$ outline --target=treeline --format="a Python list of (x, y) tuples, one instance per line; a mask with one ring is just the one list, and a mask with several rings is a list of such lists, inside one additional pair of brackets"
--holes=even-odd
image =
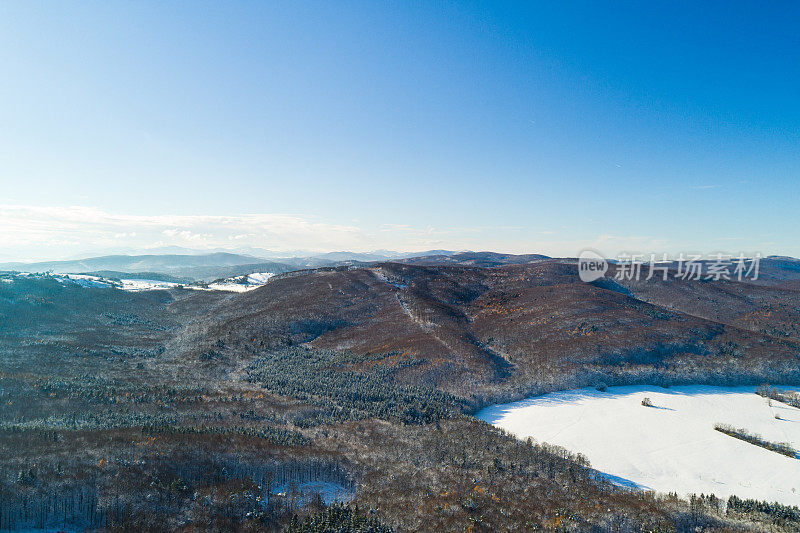
[(800, 409), (800, 393), (787, 391), (780, 391), (774, 387), (771, 387), (763, 384), (756, 389), (757, 394), (770, 399), (776, 400), (796, 408)]
[(748, 433), (745, 429), (738, 428), (725, 424), (715, 424), (714, 429), (722, 433), (749, 443), (784, 455), (793, 458), (798, 457), (798, 452), (789, 443), (776, 443), (763, 439), (760, 435)]
[(358, 506), (352, 507), (335, 504), (317, 513), (306, 517), (302, 520), (295, 515), (287, 528), (285, 533), (390, 533), (394, 530), (380, 522), (377, 518), (371, 517), (359, 511)]
[(78, 487), (66, 487), (45, 491), (22, 490), (5, 486), (0, 487), (0, 531), (10, 531), (52, 528), (96, 529), (107, 525), (107, 511), (98, 505), (98, 495), (95, 486), (86, 485)]
[(222, 394), (204, 387), (190, 386), (183, 387), (175, 386), (146, 386), (138, 384), (134, 387), (117, 379), (105, 379), (86, 373), (74, 378), (37, 378), (33, 383), (33, 388), (49, 398), (64, 398), (79, 399), (102, 404), (127, 404), (140, 405), (151, 404), (172, 406), (176, 403), (184, 403), (205, 404), (209, 403), (224, 404), (251, 402), (258, 399), (251, 395), (232, 393)]
[[(338, 462), (318, 459), (296, 460), (240, 460), (236, 454), (220, 458), (212, 456), (177, 456), (145, 470), (134, 479), (122, 476), (109, 485), (99, 478), (91, 478), (80, 484), (68, 486), (54, 484), (52, 476), (35, 468), (21, 470), (15, 481), (0, 483), (0, 531), (23, 531), (36, 529), (93, 530), (110, 528), (137, 531), (161, 531), (179, 526), (180, 521), (167, 525), (168, 521), (179, 515), (184, 524), (196, 524), (203, 530), (220, 520), (228, 524), (220, 530), (236, 529), (235, 525), (250, 521), (256, 523), (256, 529), (276, 530), (288, 524), (293, 514), (300, 512), (307, 501), (299, 497), (303, 484), (320, 482), (337, 485), (343, 494), (355, 494), (355, 483), (349, 470)], [(319, 503), (317, 508), (323, 508), (322, 497), (307, 499)]]
[(764, 517), (757, 515), (765, 515), (772, 521), (784, 525), (788, 522), (800, 525), (800, 508), (793, 506), (788, 506), (777, 503), (771, 503), (749, 499), (743, 500), (734, 495), (728, 499), (727, 506), (727, 513), (730, 515), (743, 515), (751, 518), (760, 519)]
[(310, 444), (311, 440), (298, 432), (281, 427), (264, 426), (254, 427), (232, 426), (182, 426), (158, 424), (144, 424), (142, 428), (142, 434), (148, 436), (166, 434), (191, 435), (236, 435), (263, 439), (277, 445), (288, 446), (304, 446)]
[(138, 413), (116, 413), (112, 411), (107, 411), (102, 413), (80, 415), (73, 413), (63, 416), (56, 416), (52, 415), (48, 417), (30, 420), (7, 422), (0, 422), (0, 430), (14, 433), (18, 433), (30, 430), (48, 430), (52, 431), (59, 430), (106, 430), (135, 427), (141, 427), (149, 425), (177, 425), (179, 416), (174, 415)]
[[(387, 356), (359, 356), (327, 350), (315, 350), (303, 347), (290, 347), (256, 359), (246, 370), (249, 381), (258, 383), (273, 393), (291, 397), (318, 407), (315, 411), (303, 415), (294, 423), (305, 426), (375, 417), (407, 424), (424, 424), (465, 412), (466, 404), (463, 400), (444, 392), (430, 388), (396, 384), (394, 377), (397, 372), (421, 364), (421, 361), (410, 359), (395, 361), (389, 366), (381, 364), (379, 360)], [(358, 363), (375, 363), (356, 367)]]
[(683, 364), (672, 364), (668, 362), (655, 367), (644, 365), (623, 364), (617, 367), (605, 366), (588, 363), (574, 369), (565, 368), (561, 365), (542, 366), (540, 374), (536, 374), (518, 384), (505, 383), (486, 390), (478, 389), (472, 392), (474, 407), (474, 412), (491, 405), (516, 401), (533, 396), (537, 396), (559, 391), (601, 386), (612, 387), (647, 384), (668, 388), (672, 386), (705, 385), (733, 387), (740, 386), (750, 386), (767, 381), (774, 382), (800, 383), (800, 371), (796, 363), (779, 363), (757, 366), (743, 364), (727, 367), (724, 373), (717, 369), (698, 367), (695, 363)]

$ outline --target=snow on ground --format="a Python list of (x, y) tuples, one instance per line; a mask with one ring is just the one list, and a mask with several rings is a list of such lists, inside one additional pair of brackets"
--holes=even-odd
[(270, 272), (261, 272), (259, 273), (255, 273), (248, 275), (248, 283), (252, 284), (261, 285), (265, 284), (275, 274)]
[(106, 288), (113, 285), (112, 283), (98, 276), (78, 274), (69, 274), (62, 276), (52, 276), (60, 281), (66, 279), (83, 287), (95, 287)]
[(121, 279), (120, 282), (122, 290), (131, 291), (160, 290), (173, 288), (179, 285), (178, 283), (146, 279)]
[(208, 284), (208, 288), (214, 290), (237, 292), (246, 292), (257, 288), (265, 284), (275, 274), (268, 272), (250, 274), (243, 280), (240, 278), (229, 278), (213, 283)]
[(211, 290), (233, 292), (245, 292), (254, 288), (249, 285), (226, 280), (220, 282), (210, 283), (206, 286)]
[[(716, 423), (725, 423), (758, 434), (768, 441), (789, 443), (796, 449), (800, 449), (800, 410), (773, 400), (770, 407), (768, 400), (754, 393), (755, 387), (677, 386), (668, 389), (650, 386), (609, 387), (605, 393), (592, 388), (553, 393), (508, 404), (492, 406), (481, 411), (477, 417), (520, 437), (559, 445), (586, 456), (594, 468), (606, 474), (613, 482), (663, 492), (676, 492), (685, 496), (692, 493), (711, 493), (723, 498), (733, 495), (800, 506), (800, 459), (788, 457), (723, 434), (713, 429)], [(654, 407), (641, 406), (643, 397), (649, 397)]]
[(129, 279), (111, 280), (97, 276), (81, 274), (68, 274), (61, 276), (52, 276), (58, 279), (66, 279), (85, 287), (99, 287), (104, 288), (115, 287), (124, 290), (133, 292), (151, 290), (160, 290), (173, 288), (181, 284), (176, 283), (149, 279)]
[(301, 505), (306, 505), (311, 502), (315, 494), (319, 494), (326, 505), (330, 505), (335, 502), (342, 503), (346, 503), (352, 500), (355, 496), (354, 491), (349, 490), (342, 485), (338, 483), (327, 481), (311, 481), (307, 482), (295, 484), (294, 488), (289, 484), (272, 489), (273, 494), (284, 497), (291, 497), (294, 489), (294, 493), (297, 497)]
[(248, 274), (246, 277), (228, 278), (206, 285), (198, 283), (192, 284), (185, 284), (149, 279), (128, 279), (112, 280), (97, 276), (82, 274), (17, 273), (10, 274), (10, 277), (0, 278), (1, 282), (12, 283), (16, 277), (30, 277), (51, 278), (63, 283), (73, 283), (83, 287), (114, 288), (135, 292), (139, 291), (172, 289), (178, 287), (195, 290), (213, 290), (233, 292), (244, 292), (255, 289), (267, 283), (274, 273), (266, 272)]

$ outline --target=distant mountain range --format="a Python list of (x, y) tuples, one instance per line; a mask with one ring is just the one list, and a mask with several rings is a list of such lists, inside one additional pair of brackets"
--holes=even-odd
[(383, 250), (369, 253), (349, 252), (334, 252), (305, 256), (280, 257), (277, 253), (268, 257), (226, 252), (219, 252), (200, 254), (196, 253), (127, 255), (121, 254), (70, 260), (34, 262), (13, 262), (0, 264), (0, 270), (32, 272), (51, 272), (59, 274), (76, 273), (152, 273), (199, 280), (211, 280), (224, 277), (238, 276), (256, 272), (266, 272), (281, 273), (294, 270), (391, 260), (405, 259), (422, 255), (427, 256), (444, 257), (455, 252), (439, 250), (419, 253), (402, 253)]
[[(25, 263), (15, 262), (0, 264), (0, 271), (41, 272), (52, 272), (58, 274), (92, 274), (117, 277), (121, 274), (147, 274), (149, 279), (157, 279), (178, 278), (183, 282), (204, 281), (240, 276), (260, 272), (270, 272), (276, 274), (299, 270), (344, 266), (360, 266), (383, 262), (391, 262), (423, 266), (458, 266), (488, 268), (541, 262), (551, 258), (540, 254), (509, 254), (485, 251), (480, 252), (464, 251), (432, 250), (414, 253), (403, 253), (386, 250), (367, 252), (338, 251), (305, 256), (283, 257), (263, 249), (264, 255), (254, 255), (230, 252), (128, 255), (111, 255), (70, 260)], [(760, 260), (761, 283), (770, 283), (776, 280), (791, 280), (796, 282), (800, 271), (800, 261), (791, 257), (771, 256)], [(671, 264), (670, 268), (676, 268), (678, 264)], [(563, 259), (569, 263), (575, 259)]]
[(10, 270), (32, 272), (42, 272), (51, 271), (58, 274), (109, 271), (128, 273), (150, 272), (197, 279), (209, 277), (214, 278), (225, 276), (230, 269), (236, 270), (246, 265), (258, 265), (259, 269), (282, 272), (289, 270), (288, 266), (280, 263), (266, 262), (262, 259), (250, 256), (221, 252), (202, 255), (169, 254), (161, 255), (116, 255), (96, 257), (78, 260), (37, 262), (33, 263), (12, 263), (0, 264), (0, 270)]
[(226, 252), (218, 252), (203, 254), (190, 253), (180, 254), (112, 255), (70, 260), (25, 263), (15, 262), (0, 264), (0, 270), (31, 272), (52, 272), (57, 274), (80, 273), (140, 273), (159, 274), (186, 279), (199, 280), (210, 280), (259, 272), (281, 273), (296, 270), (391, 261), (425, 265), (436, 265), (443, 264), (486, 267), (524, 263), (547, 258), (541, 255), (515, 255), (490, 252), (458, 252), (443, 250), (433, 250), (415, 253), (403, 253), (383, 250), (365, 253), (342, 251), (299, 257), (259, 256)]

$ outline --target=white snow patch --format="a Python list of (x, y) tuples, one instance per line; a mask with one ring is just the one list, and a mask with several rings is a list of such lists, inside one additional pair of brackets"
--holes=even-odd
[(149, 279), (121, 279), (118, 281), (112, 280), (97, 276), (81, 274), (68, 274), (63, 277), (84, 287), (115, 287), (127, 291), (134, 292), (152, 290), (161, 290), (173, 288), (181, 284), (171, 282)]
[(113, 283), (101, 277), (97, 276), (78, 274), (69, 274), (62, 276), (52, 276), (61, 281), (66, 279), (83, 287), (94, 287), (107, 288), (114, 285)]
[(295, 484), (293, 488), (291, 484), (283, 485), (272, 490), (273, 494), (284, 498), (296, 496), (301, 505), (306, 505), (312, 502), (312, 499), (315, 494), (319, 494), (326, 505), (330, 505), (335, 502), (342, 503), (346, 503), (352, 500), (355, 495), (353, 491), (338, 483), (327, 481), (311, 481)]
[(247, 275), (246, 277), (228, 278), (206, 285), (198, 283), (186, 284), (150, 279), (128, 279), (112, 280), (98, 276), (83, 274), (55, 274), (15, 273), (8, 277), (0, 278), (3, 282), (12, 283), (16, 277), (52, 278), (61, 283), (72, 283), (85, 287), (116, 288), (127, 291), (133, 292), (153, 290), (166, 290), (181, 287), (193, 290), (212, 290), (234, 292), (246, 292), (262, 286), (268, 282), (275, 274), (270, 272), (260, 272)]
[[(487, 408), (478, 413), (478, 417), (521, 438), (531, 437), (540, 442), (555, 444), (585, 455), (596, 469), (606, 474), (613, 482), (663, 492), (676, 492), (682, 495), (706, 493), (725, 498), (733, 494), (742, 498), (775, 501), (788, 505), (800, 505), (800, 459), (787, 457), (713, 430), (716, 423), (728, 424), (760, 435), (768, 441), (787, 443), (800, 450), (800, 410), (755, 394), (753, 387), (676, 386), (667, 389), (649, 386), (609, 387), (605, 393), (591, 388), (553, 393), (516, 402)], [(649, 397), (654, 407), (641, 406), (643, 397)]]
[(242, 277), (236, 278), (229, 278), (213, 283), (208, 284), (208, 288), (214, 290), (236, 292), (246, 292), (260, 287), (267, 283), (274, 273), (268, 272), (262, 272), (260, 273), (253, 273), (248, 275), (243, 280)]
[(178, 283), (147, 279), (120, 279), (120, 289), (133, 292), (151, 290), (161, 290), (173, 288), (182, 285)]
[(261, 272), (259, 273), (253, 273), (248, 276), (248, 283), (256, 285), (262, 285), (266, 283), (269, 279), (276, 274), (269, 272)]
[(221, 282), (212, 283), (208, 284), (208, 288), (212, 290), (234, 292), (245, 292), (254, 288), (249, 285), (235, 282), (231, 281), (225, 281)]

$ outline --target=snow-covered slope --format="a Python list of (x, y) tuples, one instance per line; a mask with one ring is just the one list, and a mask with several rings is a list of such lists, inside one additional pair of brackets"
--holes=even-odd
[(246, 277), (232, 278), (221, 280), (208, 284), (208, 289), (235, 292), (244, 292), (255, 289), (265, 284), (275, 274), (268, 272), (261, 272), (247, 275)]
[[(521, 438), (531, 437), (538, 441), (559, 445), (588, 457), (593, 467), (607, 474), (615, 482), (666, 492), (715, 494), (726, 499), (730, 494), (800, 506), (800, 459), (787, 457), (726, 435), (714, 430), (715, 423), (725, 423), (760, 435), (767, 441), (790, 443), (795, 449), (800, 449), (800, 410), (755, 394), (753, 387), (680, 386), (667, 389), (647, 386), (609, 387), (606, 392), (586, 389), (554, 393), (517, 402), (489, 407), (479, 413), (478, 417)], [(640, 403), (644, 397), (649, 397), (654, 407), (645, 407)]]
[(131, 291), (157, 290), (173, 288), (181, 285), (177, 283), (164, 281), (143, 279), (120, 279), (120, 288), (124, 290)]
[(62, 283), (72, 283), (83, 287), (102, 288), (115, 288), (132, 292), (152, 290), (166, 290), (180, 287), (192, 290), (212, 290), (232, 292), (244, 292), (255, 289), (265, 284), (275, 274), (270, 272), (261, 272), (238, 277), (222, 279), (206, 285), (199, 282), (187, 284), (149, 279), (108, 279), (100, 276), (80, 274), (24, 273), (2, 273), (0, 279), (4, 283), (13, 283), (18, 278), (45, 278), (54, 279)]
[(56, 275), (50, 274), (49, 276), (61, 281), (67, 280), (85, 287), (114, 288), (135, 292), (138, 291), (171, 289), (181, 285), (177, 283), (158, 280), (144, 279), (128, 279), (112, 280), (98, 276), (91, 275), (77, 274)]

